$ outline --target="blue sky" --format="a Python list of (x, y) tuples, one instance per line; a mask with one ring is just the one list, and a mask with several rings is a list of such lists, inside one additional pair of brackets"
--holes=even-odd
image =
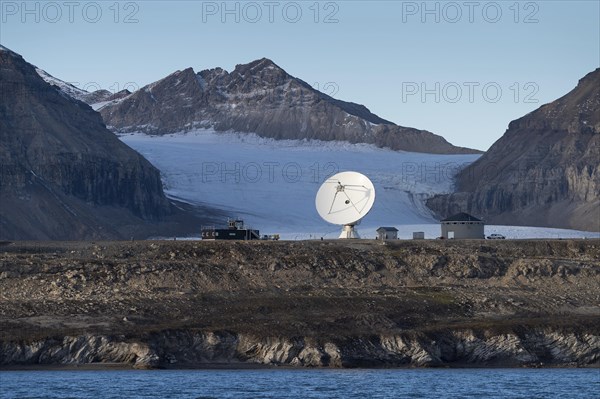
[(600, 1), (440, 1), (241, 1), (81, 1), (31, 2), (1, 0), (0, 5), (0, 43), (23, 55), (25, 59), (57, 77), (88, 89), (103, 88), (111, 90), (140, 87), (190, 65), (197, 71), (218, 66), (231, 70), (235, 65), (263, 57), (271, 59), (291, 74), (340, 99), (364, 104), (374, 113), (401, 125), (425, 129), (441, 135), (454, 144), (485, 150), (503, 134), (509, 122), (561, 96), (573, 88), (582, 76), (600, 66)]

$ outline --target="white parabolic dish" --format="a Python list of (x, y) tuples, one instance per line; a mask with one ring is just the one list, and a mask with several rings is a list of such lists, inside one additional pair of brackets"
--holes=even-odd
[(356, 224), (369, 212), (373, 205), (375, 200), (375, 190), (372, 182), (364, 175), (357, 172), (348, 171), (338, 173), (330, 177), (322, 184), (317, 193), (315, 201), (317, 211), (322, 218), (329, 223), (341, 225), (352, 225)]

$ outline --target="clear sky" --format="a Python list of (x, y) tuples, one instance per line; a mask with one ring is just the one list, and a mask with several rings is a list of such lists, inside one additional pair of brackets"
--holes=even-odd
[(566, 93), (587, 73), (600, 66), (600, 1), (321, 1), (85, 1), (2, 1), (0, 5), (0, 43), (22, 55), (30, 62), (59, 78), (90, 90), (102, 87), (112, 91), (144, 86), (177, 70), (192, 66), (196, 71), (219, 66), (231, 70), (238, 64), (264, 57), (270, 58), (289, 73), (340, 99), (364, 104), (373, 112), (400, 125), (426, 129), (441, 135), (454, 144), (485, 150), (503, 134), (509, 122)]

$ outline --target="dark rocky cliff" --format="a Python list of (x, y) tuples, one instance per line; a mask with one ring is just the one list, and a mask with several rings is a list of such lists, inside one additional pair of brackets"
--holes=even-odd
[(443, 216), (463, 210), (485, 218), (487, 222), (502, 224), (529, 225), (574, 228), (600, 232), (600, 68), (580, 79), (576, 88), (566, 95), (510, 123), (507, 131), (484, 155), (458, 175), (455, 194), (438, 196), (428, 201), (428, 206)]
[(434, 153), (479, 153), (474, 150), (453, 146), (443, 138), (427, 131), (398, 126), (375, 115), (362, 105), (338, 100), (316, 90), (305, 82), (290, 75), (271, 61), (265, 58), (247, 64), (239, 65), (230, 73), (220, 68), (206, 70), (196, 73), (190, 68), (176, 72), (161, 80), (151, 84), (118, 101), (114, 101), (102, 107), (100, 111), (107, 125), (115, 132), (144, 132), (150, 134), (163, 134), (189, 130), (200, 127), (210, 127), (220, 131), (230, 130), (253, 133), (266, 137), (278, 139), (311, 139), (348, 141), (354, 143), (369, 143), (398, 150)]
[(86, 104), (76, 100), (45, 82), (21, 56), (4, 48), (0, 48), (0, 238), (19, 239), (79, 239), (87, 237), (117, 237), (119, 233), (111, 227), (128, 218), (135, 223), (159, 220), (171, 212), (169, 203), (163, 193), (159, 172), (139, 154), (122, 143), (114, 134), (107, 130), (100, 116)]

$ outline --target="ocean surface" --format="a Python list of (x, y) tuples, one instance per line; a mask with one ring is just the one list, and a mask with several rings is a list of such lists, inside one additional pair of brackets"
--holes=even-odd
[(247, 370), (117, 371), (0, 371), (0, 398), (195, 398), (199, 399), (226, 398), (341, 398), (522, 398), (533, 399), (550, 398), (587, 399), (600, 398), (600, 369), (455, 369), (433, 370), (429, 369), (370, 370)]

